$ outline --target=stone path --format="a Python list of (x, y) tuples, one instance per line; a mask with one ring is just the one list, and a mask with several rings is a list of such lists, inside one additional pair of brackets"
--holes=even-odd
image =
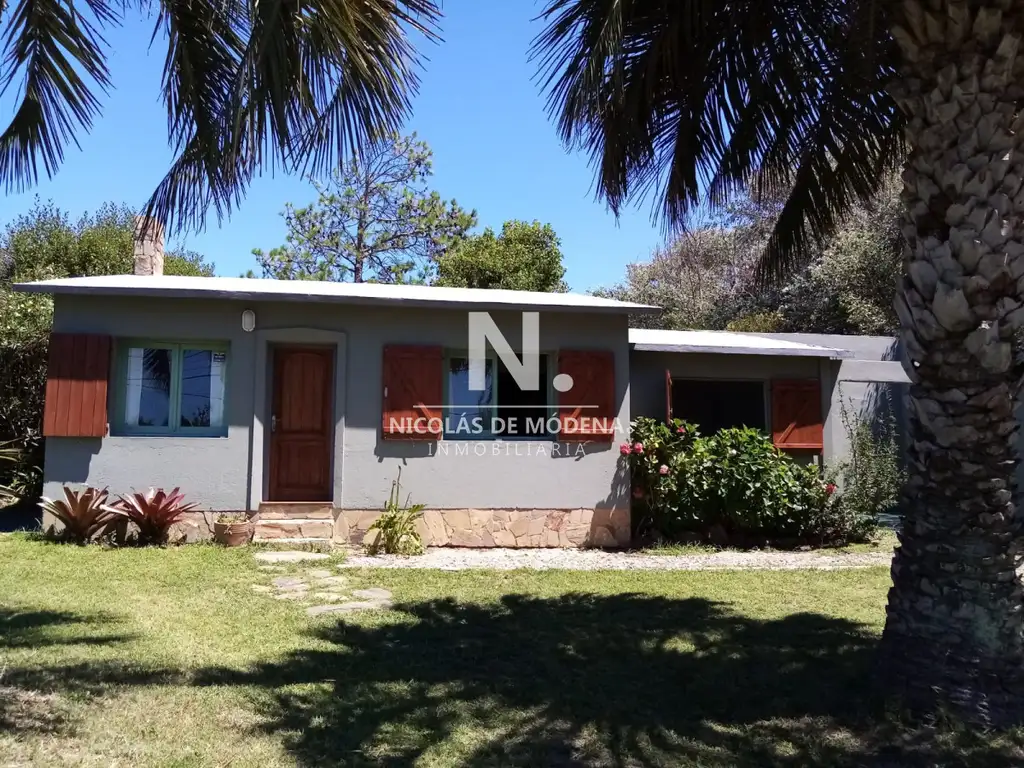
[[(330, 613), (349, 613), (357, 611), (387, 608), (391, 607), (391, 591), (376, 587), (365, 589), (346, 590), (349, 581), (346, 576), (336, 574), (329, 570), (312, 568), (297, 574), (272, 578), (271, 584), (252, 584), (253, 592), (268, 595), (280, 600), (285, 600), (318, 603), (307, 607), (307, 614), (314, 616)], [(260, 561), (262, 555), (270, 554), (285, 555), (307, 555), (312, 553), (286, 552), (258, 553), (254, 556)], [(272, 562), (300, 562), (311, 558), (273, 560)], [(262, 570), (276, 566), (260, 565)], [(326, 557), (321, 555), (313, 560)]]
[(534, 570), (683, 570), (831, 570), (887, 566), (892, 560), (892, 551), (851, 554), (810, 552), (753, 551), (749, 552), (727, 551), (693, 555), (653, 555), (641, 553), (570, 549), (485, 549), (431, 548), (423, 555), (412, 557), (389, 555), (370, 556), (352, 553), (338, 568), (397, 568), (455, 570), (480, 569), (511, 570), (523, 569)]

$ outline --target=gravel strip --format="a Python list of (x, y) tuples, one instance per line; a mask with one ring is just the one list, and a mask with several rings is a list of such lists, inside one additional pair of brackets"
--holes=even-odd
[(506, 549), (430, 548), (424, 555), (412, 557), (389, 555), (370, 556), (352, 553), (338, 568), (368, 568), (462, 570), (475, 569), (512, 570), (641, 570), (645, 571), (670, 570), (831, 570), (887, 566), (892, 560), (892, 552), (856, 554), (826, 554), (815, 552), (745, 552), (727, 551), (698, 555), (671, 556), (591, 550), (557, 549)]

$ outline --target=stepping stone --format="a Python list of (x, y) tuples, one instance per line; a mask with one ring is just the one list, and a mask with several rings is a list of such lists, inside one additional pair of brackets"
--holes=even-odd
[(311, 595), (313, 599), (321, 600), (327, 602), (336, 602), (345, 599), (346, 595), (324, 592), (318, 592)]
[(250, 586), (252, 587), (253, 591), (261, 593), (268, 593), (272, 592), (272, 588), (266, 585), (258, 584), (254, 584)]
[(258, 552), (254, 556), (257, 561), (268, 563), (291, 563), (305, 561), (312, 561), (329, 559), (330, 555), (322, 553), (307, 552), (303, 551), (284, 550), (282, 551), (272, 551)]
[(279, 572), (285, 570), (284, 566), (278, 565), (272, 565), (265, 564), (257, 566), (261, 571), (275, 572)]
[(330, 578), (332, 575), (331, 571), (320, 569), (308, 570), (307, 575), (312, 578), (322, 579), (326, 578)]
[(305, 581), (303, 579), (294, 577), (280, 577), (273, 580), (273, 586), (284, 589), (287, 588), (291, 588), (300, 585), (305, 585)]
[(327, 577), (318, 578), (317, 581), (318, 586), (331, 585), (342, 586), (348, 584), (348, 578), (344, 576), (325, 576)]
[(304, 597), (306, 593), (302, 592), (287, 592), (274, 595), (275, 598), (281, 600), (296, 600), (300, 599)]
[(392, 593), (389, 590), (381, 588), (374, 587), (372, 588), (356, 590), (352, 592), (353, 596), (369, 600), (375, 600), (377, 601), (388, 600), (392, 597)]
[(355, 601), (332, 605), (328, 605), (314, 606), (307, 609), (307, 613), (312, 616), (335, 612), (344, 613), (355, 612), (364, 610), (384, 608), (390, 607), (390, 603), (385, 601)]
[(298, 593), (306, 593), (309, 588), (308, 584), (303, 583), (291, 585), (278, 587), (279, 592)]

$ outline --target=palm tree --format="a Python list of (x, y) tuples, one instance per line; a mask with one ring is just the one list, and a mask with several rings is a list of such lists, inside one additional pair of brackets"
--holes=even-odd
[(1024, 50), (1024, 0), (549, 0), (535, 51), (563, 140), (592, 152), (600, 193), (614, 210), (632, 199), (655, 195), (658, 215), (672, 227), (705, 200), (718, 206), (745, 185), (759, 197), (784, 191), (788, 196), (759, 268), (766, 280), (793, 269), (806, 245), (828, 234), (851, 202), (871, 196), (890, 167), (903, 165), (905, 268), (896, 299), (912, 402), (905, 518), (893, 564), (882, 650), (887, 681), (920, 713), (947, 707), (970, 719), (997, 724), (1019, 720), (1023, 708), (1024, 614), (1020, 579), (1021, 517), (1017, 510), (1015, 405), (1024, 365), (1017, 339), (1024, 322)]
[[(138, 4), (155, 17), (153, 39), (168, 42), (161, 90), (168, 114), (169, 138), (178, 155), (148, 203), (147, 214), (173, 227), (199, 227), (211, 205), (221, 217), (237, 203), (254, 174), (274, 167), (319, 172), (334, 166), (343, 154), (367, 140), (396, 131), (409, 108), (409, 94), (415, 90), (417, 56), (408, 36), (412, 31), (434, 40), (439, 11), (434, 0), (384, 0), (291, 2), (246, 0), (153, 0)], [(40, 164), (49, 176), (61, 166), (65, 148), (91, 126), (101, 107), (99, 96), (112, 85), (106, 63), (108, 48), (102, 32), (122, 21), (126, 0), (90, 0), (74, 3), (63, 0), (0, 0), (0, 93), (15, 84), (18, 97), (10, 123), (0, 135), (0, 181), (10, 193), (36, 183)]]

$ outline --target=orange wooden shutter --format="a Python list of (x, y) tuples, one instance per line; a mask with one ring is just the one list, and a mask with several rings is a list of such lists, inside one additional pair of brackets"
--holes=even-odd
[(816, 379), (804, 380), (777, 380), (772, 382), (772, 430), (774, 446), (784, 449), (810, 449), (821, 450), (823, 446), (823, 426), (820, 381)]
[(107, 392), (110, 362), (111, 339), (107, 336), (76, 334), (52, 333), (50, 337), (49, 350), (48, 379), (46, 388), (43, 435), (47, 437), (73, 436), (78, 437), (104, 437), (107, 431)]
[(443, 431), (441, 425), (443, 417), (441, 406), (443, 395), (443, 349), (438, 346), (421, 346), (389, 345), (383, 349), (383, 388), (382, 429), (384, 439), (419, 440), (439, 440)]
[(559, 393), (559, 409), (560, 428), (559, 439), (569, 441), (609, 441), (613, 439), (615, 427), (614, 422), (617, 412), (615, 390), (615, 362), (613, 353), (609, 351), (593, 350), (582, 351), (562, 350), (558, 356), (558, 373), (571, 375), (574, 385), (566, 392)]

